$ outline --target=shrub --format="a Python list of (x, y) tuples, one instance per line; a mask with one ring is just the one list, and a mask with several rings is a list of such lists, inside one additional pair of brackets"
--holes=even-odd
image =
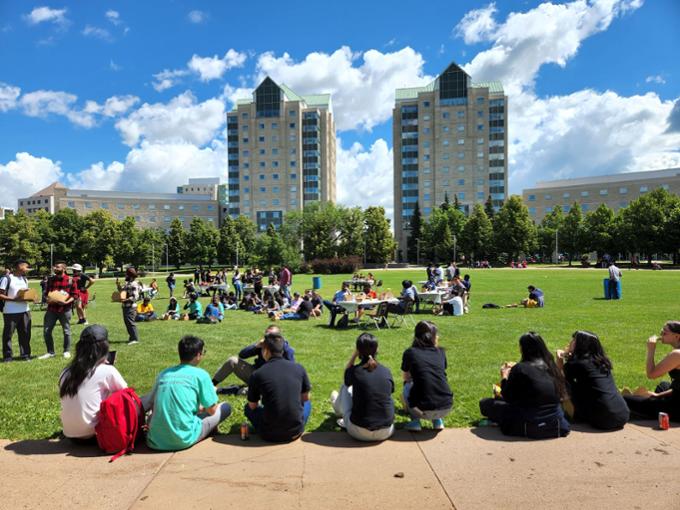
[(309, 263), (314, 273), (321, 274), (336, 274), (353, 273), (360, 267), (361, 261), (360, 257), (356, 256), (350, 256), (346, 257), (337, 257), (325, 259), (317, 259), (313, 260)]

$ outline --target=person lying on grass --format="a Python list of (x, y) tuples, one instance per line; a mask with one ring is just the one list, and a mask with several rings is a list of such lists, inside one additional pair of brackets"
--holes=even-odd
[(150, 448), (165, 451), (174, 451), (186, 449), (209, 436), (232, 412), (229, 403), (220, 403), (209, 375), (206, 371), (198, 367), (206, 353), (203, 340), (195, 336), (188, 335), (179, 340), (178, 349), (180, 363), (161, 372), (157, 378), (150, 396), (152, 404), (152, 413), (147, 436), (147, 443)]

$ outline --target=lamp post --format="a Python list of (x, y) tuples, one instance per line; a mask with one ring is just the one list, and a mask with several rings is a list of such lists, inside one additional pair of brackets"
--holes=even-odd
[(155, 273), (155, 243), (152, 242), (152, 273)]
[(556, 229), (555, 236), (555, 263), (558, 264), (559, 262), (559, 258), (558, 239), (558, 229)]
[(420, 238), (418, 238), (416, 239), (417, 247), (417, 265), (420, 265), (420, 245), (421, 241)]
[(168, 270), (169, 266), (169, 247), (167, 243), (165, 244), (166, 258), (166, 271)]

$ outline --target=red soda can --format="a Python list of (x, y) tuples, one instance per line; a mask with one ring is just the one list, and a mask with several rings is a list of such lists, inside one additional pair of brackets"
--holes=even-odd
[(659, 412), (658, 418), (659, 424), (659, 428), (662, 430), (668, 430), (670, 427), (670, 423), (669, 416), (667, 413), (663, 412)]
[(244, 421), (241, 425), (240, 430), (240, 434), (241, 440), (247, 440), (249, 437), (249, 430), (248, 423)]

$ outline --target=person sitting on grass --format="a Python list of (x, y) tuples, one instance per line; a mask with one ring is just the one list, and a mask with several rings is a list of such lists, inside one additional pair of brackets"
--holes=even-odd
[[(647, 341), (646, 374), (649, 379), (656, 379), (667, 374), (670, 376), (671, 381), (662, 381), (656, 388), (654, 392), (641, 388), (633, 394), (625, 390), (623, 396), (631, 412), (635, 415), (642, 417), (656, 419), (659, 412), (666, 412), (672, 421), (680, 422), (680, 321), (667, 321), (663, 327), (659, 336), (651, 336)], [(656, 347), (659, 342), (671, 346), (672, 350), (659, 363), (655, 362)]]
[(544, 292), (540, 289), (530, 284), (527, 288), (529, 292), (529, 297), (528, 295), (529, 300), (535, 301), (538, 307), (544, 307)]
[(432, 420), (433, 430), (444, 430), (443, 418), (450, 413), (453, 405), (453, 394), (449, 386), (446, 375), (447, 361), (445, 351), (438, 346), (438, 331), (436, 325), (429, 321), (421, 321), (416, 325), (414, 338), (412, 346), (403, 353), (401, 366), (404, 381), (403, 400), (407, 411), (411, 417), (411, 421), (405, 426), (407, 430), (416, 432), (421, 430), (421, 419)]
[(267, 332), (261, 350), (266, 363), (251, 375), (248, 382), (247, 403), (245, 407), (245, 414), (255, 430), (264, 440), (278, 442), (288, 442), (300, 437), (311, 412), (311, 404), (309, 400), (311, 385), (306, 371), (301, 365), (283, 358), (285, 341), (280, 333)]
[(198, 367), (206, 352), (203, 340), (194, 336), (185, 336), (179, 341), (178, 348), (180, 364), (163, 370), (157, 378), (150, 396), (152, 403), (152, 413), (147, 436), (147, 444), (152, 449), (166, 451), (174, 451), (186, 449), (209, 436), (232, 412), (229, 403), (219, 403), (215, 389), (207, 372)]
[(61, 374), (59, 380), (59, 392), (61, 400), (61, 419), (64, 437), (75, 440), (90, 440), (95, 445), (95, 428), (99, 419), (100, 403), (116, 391), (127, 388), (127, 383), (115, 367), (107, 363), (107, 357), (109, 353), (108, 332), (102, 325), (90, 325), (82, 331), (75, 349), (75, 356)]
[(464, 313), (464, 306), (462, 297), (459, 294), (458, 290), (454, 289), (450, 293), (447, 299), (443, 302), (442, 307), (442, 311), (439, 315), (443, 315), (462, 316)]
[(484, 398), (479, 403), (481, 414), (499, 425), (503, 434), (513, 436), (523, 436), (533, 438), (563, 437), (569, 434), (571, 428), (562, 411), (561, 401), (566, 395), (565, 383), (562, 374), (540, 335), (534, 332), (528, 332), (521, 336), (519, 341), (521, 360), (518, 364), (505, 363), (501, 369), (501, 389), (500, 398)]
[(161, 317), (162, 320), (180, 320), (180, 310), (178, 302), (175, 297), (171, 297), (167, 308), (165, 313)]
[[(368, 333), (363, 333), (356, 339), (356, 347), (347, 364), (344, 374), (344, 382), (339, 391), (331, 392), (331, 400), (336, 416), (340, 417), (338, 424), (347, 431), (350, 436), (361, 441), (382, 441), (387, 439), (394, 433), (394, 405), (392, 397), (395, 387), (390, 370), (376, 361), (378, 343), (375, 337)], [(359, 364), (354, 363), (359, 359)]]
[[(294, 309), (297, 311), (288, 311), (283, 313), (279, 312), (279, 313), (274, 312), (269, 314), (270, 318), (274, 320), (307, 320), (310, 318), (313, 308), (309, 295), (306, 294), (302, 299), (299, 305)], [(293, 310), (292, 306), (290, 310)]]
[(140, 322), (151, 321), (156, 320), (157, 316), (154, 310), (153, 306), (149, 297), (144, 297), (143, 301), (137, 305), (137, 314), (134, 321)]
[[(215, 374), (211, 380), (216, 387), (230, 375), (233, 373), (242, 381), (247, 384), (249, 379), (253, 372), (263, 366), (266, 362), (263, 356), (264, 339), (268, 333), (281, 334), (280, 328), (275, 325), (270, 325), (266, 329), (262, 338), (257, 342), (242, 349), (237, 356), (230, 357), (226, 361)], [(295, 362), (294, 350), (284, 338), (283, 347), (283, 358), (291, 362)], [(245, 361), (252, 357), (256, 358), (252, 364)]]
[(233, 291), (226, 294), (222, 294), (221, 299), (222, 304), (225, 310), (234, 310), (238, 309), (238, 305), (236, 296)]
[(203, 308), (201, 303), (198, 298), (198, 293), (193, 293), (189, 295), (189, 302), (184, 305), (184, 310), (188, 310), (188, 312), (183, 314), (182, 315), (181, 319), (186, 321), (189, 320), (196, 320), (203, 316)]
[(323, 312), (323, 300), (320, 294), (315, 290), (313, 290), (309, 293), (311, 302), (313, 307), (312, 312), (313, 317), (320, 317)]
[(606, 355), (598, 337), (593, 333), (585, 331), (577, 331), (572, 335), (572, 339), (566, 350), (557, 350), (557, 366), (563, 370), (569, 392), (574, 409), (574, 421), (584, 421), (596, 428), (606, 430), (614, 430), (622, 428), (629, 419), (629, 410), (624, 399), (619, 393), (612, 374), (612, 363)]
[(221, 322), (224, 317), (224, 309), (217, 296), (213, 296), (212, 300), (206, 307), (203, 317), (198, 320), (205, 323), (214, 323)]
[(245, 310), (250, 312), (257, 313), (263, 308), (263, 304), (260, 298), (253, 292), (249, 292), (244, 295), (244, 298), (241, 304), (241, 308)]
[(340, 313), (345, 314), (345, 309), (336, 303), (352, 300), (352, 296), (349, 283), (344, 282), (340, 290), (335, 293), (332, 301), (323, 300), (323, 304), (329, 309), (330, 313), (329, 327), (333, 328), (335, 325), (336, 316)]

